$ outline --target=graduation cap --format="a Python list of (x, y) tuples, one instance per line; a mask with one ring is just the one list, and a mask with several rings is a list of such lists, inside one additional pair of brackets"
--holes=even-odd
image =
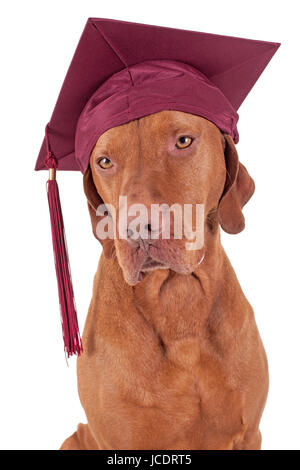
[(53, 244), (66, 355), (81, 354), (82, 348), (78, 326), (65, 239), (63, 222), (56, 178), (56, 170), (71, 170), (85, 172), (88, 167), (91, 152), (98, 139), (106, 130), (163, 110), (177, 110), (201, 116), (213, 122), (221, 131), (231, 135), (234, 141), (238, 142), (237, 122), (238, 118), (237, 110), (279, 47), (279, 43), (260, 41), (161, 27), (104, 19), (90, 18), (87, 22), (70, 65), (51, 118), (47, 126), (44, 140), (36, 164), (35, 170), (49, 169), (48, 192)]

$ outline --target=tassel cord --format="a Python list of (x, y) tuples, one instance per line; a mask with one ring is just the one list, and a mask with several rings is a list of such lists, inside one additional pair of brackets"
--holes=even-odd
[(52, 237), (54, 255), (59, 297), (64, 344), (67, 358), (74, 354), (80, 355), (82, 351), (82, 344), (79, 331), (76, 308), (75, 304), (67, 246), (64, 227), (62, 211), (60, 202), (59, 191), (56, 179), (57, 162), (50, 149), (48, 137), (48, 125), (46, 128), (46, 135), (47, 155), (45, 164), (49, 170), (49, 179), (47, 183), (47, 192), (49, 207)]

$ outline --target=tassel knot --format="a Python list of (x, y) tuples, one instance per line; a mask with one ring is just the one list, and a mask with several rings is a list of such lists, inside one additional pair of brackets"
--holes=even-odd
[(58, 164), (56, 159), (51, 152), (48, 152), (47, 156), (45, 160), (45, 166), (49, 169), (54, 169), (56, 170), (58, 166)]

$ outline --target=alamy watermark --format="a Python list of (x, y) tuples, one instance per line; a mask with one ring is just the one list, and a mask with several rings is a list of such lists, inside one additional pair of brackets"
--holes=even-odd
[(149, 207), (143, 204), (139, 203), (128, 205), (126, 196), (120, 196), (118, 211), (112, 204), (102, 204), (98, 206), (96, 214), (100, 219), (97, 225), (96, 230), (97, 237), (102, 240), (108, 238), (113, 239), (117, 238), (121, 239), (142, 240), (172, 239), (185, 240), (185, 246), (186, 250), (198, 250), (202, 248), (204, 243), (204, 204), (179, 204), (175, 203), (170, 206), (166, 203), (158, 204), (153, 204)]

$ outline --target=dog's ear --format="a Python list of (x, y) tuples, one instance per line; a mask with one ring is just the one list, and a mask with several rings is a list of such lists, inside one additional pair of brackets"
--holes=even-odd
[(242, 209), (254, 193), (255, 186), (254, 182), (243, 165), (239, 161), (235, 145), (231, 136), (224, 134), (225, 142), (225, 146), (226, 180), (224, 190), (221, 198), (219, 202), (218, 215), (220, 224), (224, 231), (231, 234), (235, 234), (241, 232), (245, 226), (245, 221), (242, 213)]
[(93, 180), (92, 173), (89, 166), (84, 175), (83, 180), (84, 191), (87, 198), (89, 211), (91, 220), (93, 233), (96, 239), (102, 243), (103, 249), (104, 254), (106, 258), (111, 258), (114, 250), (114, 240), (107, 238), (103, 240), (98, 238), (96, 229), (101, 217), (96, 214), (97, 209), (103, 202), (96, 188)]

